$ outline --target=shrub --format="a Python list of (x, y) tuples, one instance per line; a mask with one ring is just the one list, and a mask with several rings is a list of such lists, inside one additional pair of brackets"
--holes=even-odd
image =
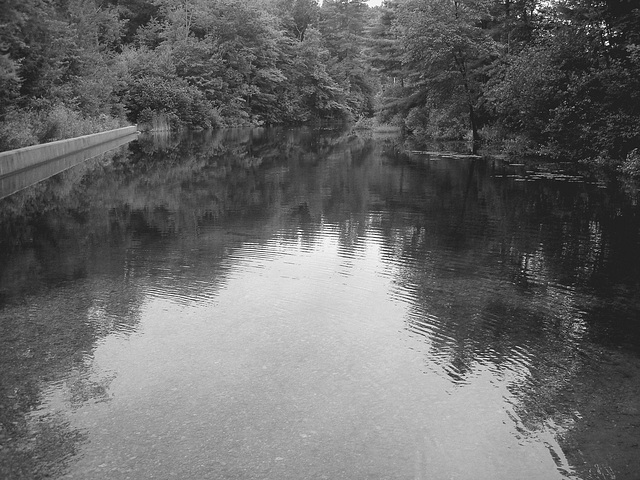
[(84, 117), (78, 112), (65, 105), (59, 104), (38, 111), (32, 110), (13, 110), (4, 115), (4, 121), (0, 122), (0, 151), (16, 149), (40, 143), (50, 142), (109, 130), (124, 126), (125, 122), (105, 114), (94, 117)]
[(353, 128), (357, 129), (368, 130), (372, 129), (375, 125), (375, 119), (373, 118), (366, 117), (362, 117), (356, 121)]
[(460, 115), (456, 112), (452, 113), (449, 109), (439, 108), (431, 108), (425, 106), (421, 107), (415, 107), (410, 110), (405, 121), (406, 126), (419, 141), (427, 141), (428, 139), (449, 140), (459, 140), (464, 139), (470, 129), (466, 125), (464, 115)]
[(201, 92), (196, 88), (189, 85), (183, 80), (176, 78), (163, 78), (152, 76), (144, 76), (133, 80), (129, 86), (125, 101), (130, 120), (141, 123), (150, 121), (154, 116), (165, 115), (169, 118), (174, 118), (176, 123), (192, 127), (209, 128), (216, 114)]
[(629, 176), (637, 178), (640, 177), (640, 149), (636, 148), (631, 151), (626, 157), (622, 164), (619, 168), (622, 173)]
[(0, 151), (5, 151), (33, 145), (38, 143), (38, 139), (33, 130), (32, 124), (33, 122), (33, 116), (30, 112), (26, 111), (11, 110), (5, 115), (3, 120), (0, 124)]
[(103, 113), (97, 117), (84, 117), (78, 112), (64, 105), (58, 104), (37, 116), (34, 126), (39, 143), (43, 143), (85, 135), (113, 129), (123, 126), (124, 122), (113, 118)]

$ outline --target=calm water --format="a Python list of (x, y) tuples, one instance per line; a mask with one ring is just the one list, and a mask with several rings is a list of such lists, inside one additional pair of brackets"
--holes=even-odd
[(470, 479), (635, 479), (640, 468), (640, 223), (637, 190), (550, 171), (531, 173), (521, 166), (475, 160), (399, 154), (398, 139), (374, 139), (332, 130), (240, 130), (178, 139), (142, 139), (130, 145), (130, 153), (76, 168), (0, 203), (0, 477), (11, 479)]

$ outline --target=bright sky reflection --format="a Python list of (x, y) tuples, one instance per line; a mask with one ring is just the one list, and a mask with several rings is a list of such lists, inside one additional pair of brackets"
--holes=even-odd
[(134, 336), (108, 335), (95, 350), (90, 368), (95, 382), (105, 375), (111, 377), (109, 402), (84, 404), (75, 410), (66, 410), (58, 401), (71, 395), (66, 384), (49, 389), (50, 409), (58, 409), (75, 428), (88, 432), (88, 442), (68, 478), (102, 478), (100, 471), (109, 472), (110, 478), (145, 478), (158, 477), (201, 478), (213, 471), (223, 478), (235, 471), (244, 471), (248, 478), (298, 479), (321, 473), (329, 478), (362, 478), (372, 471), (384, 478), (472, 478), (476, 479), (563, 478), (547, 448), (563, 458), (552, 434), (527, 430), (519, 420), (510, 390), (524, 380), (526, 369), (502, 371), (478, 363), (464, 385), (455, 385), (438, 364), (429, 358), (430, 338), (410, 336), (405, 329), (411, 303), (390, 294), (395, 284), (381, 253), (385, 248), (374, 228), (354, 246), (340, 244), (336, 227), (325, 225), (311, 245), (289, 232), (263, 245), (249, 244), (229, 255), (226, 283), (200, 286), (207, 291), (185, 303), (173, 289), (156, 284), (147, 293), (140, 312), (140, 323)]

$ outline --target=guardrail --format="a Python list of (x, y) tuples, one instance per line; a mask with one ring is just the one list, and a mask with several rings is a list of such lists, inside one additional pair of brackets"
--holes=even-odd
[(13, 174), (19, 171), (39, 165), (110, 141), (137, 133), (137, 126), (130, 126), (113, 130), (32, 146), (0, 153), (0, 177)]
[(40, 182), (87, 160), (126, 144), (137, 138), (137, 126), (131, 126), (105, 132), (48, 143), (0, 153), (0, 199), (8, 196), (27, 187)]

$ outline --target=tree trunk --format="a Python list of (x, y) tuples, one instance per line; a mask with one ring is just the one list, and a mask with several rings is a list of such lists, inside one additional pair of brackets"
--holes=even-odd
[(480, 135), (479, 135), (477, 122), (473, 105), (469, 102), (469, 112), (470, 122), (472, 130), (472, 152), (474, 155), (477, 154), (480, 144)]
[(480, 144), (480, 138), (476, 116), (474, 107), (473, 96), (467, 75), (466, 61), (461, 51), (454, 53), (454, 60), (458, 67), (462, 77), (468, 107), (470, 124), (472, 131), (472, 139), (473, 143), (472, 148), (472, 153), (476, 155)]

